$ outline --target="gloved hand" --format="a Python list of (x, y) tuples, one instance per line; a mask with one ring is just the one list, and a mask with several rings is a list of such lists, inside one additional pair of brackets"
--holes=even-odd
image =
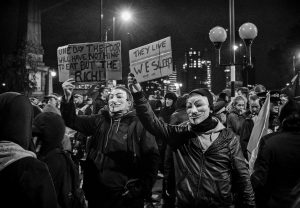
[(133, 93), (134, 93), (142, 91), (142, 89), (140, 85), (137, 81), (132, 73), (129, 73), (128, 76), (128, 87), (132, 94)]
[(75, 87), (74, 82), (76, 81), (72, 78), (71, 78), (67, 80), (62, 84), (62, 86), (64, 93), (65, 98), (67, 101), (68, 102), (70, 101), (73, 91)]

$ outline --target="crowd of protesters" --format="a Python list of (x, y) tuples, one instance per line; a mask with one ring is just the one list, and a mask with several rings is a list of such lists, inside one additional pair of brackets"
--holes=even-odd
[[(196, 89), (179, 97), (174, 92), (167, 92), (164, 97), (147, 97), (133, 76), (128, 76), (128, 88), (118, 86), (111, 89), (107, 87), (100, 87), (96, 97), (89, 97), (83, 94), (74, 93), (74, 80), (70, 79), (62, 84), (64, 95), (53, 94), (45, 96), (42, 101), (35, 97), (28, 98), (18, 93), (8, 92), (0, 95), (0, 126), (1, 130), (0, 145), (0, 194), (3, 207), (59, 207), (63, 208), (76, 207), (73, 202), (75, 194), (69, 186), (71, 169), (68, 164), (69, 160), (74, 164), (78, 189), (82, 190), (84, 201), (80, 207), (129, 208), (156, 207), (173, 208), (224, 207), (228, 208), (259, 207), (295, 208), (300, 206), (300, 103), (286, 91), (268, 91), (263, 85), (257, 85), (251, 88), (241, 87), (236, 90), (236, 96), (231, 98), (231, 92), (225, 90), (216, 95), (206, 89)], [(252, 169), (248, 166), (253, 156), (247, 147), (250, 143), (257, 125), (261, 120), (263, 108), (270, 99), (267, 131), (259, 140), (256, 159)], [(159, 201), (153, 198), (152, 189), (157, 179), (163, 181)]]

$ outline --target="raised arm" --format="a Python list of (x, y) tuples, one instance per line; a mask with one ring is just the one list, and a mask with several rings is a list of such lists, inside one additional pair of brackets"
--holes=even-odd
[(67, 126), (86, 135), (87, 136), (92, 135), (95, 131), (97, 124), (101, 118), (101, 116), (100, 115), (90, 116), (77, 116), (76, 114), (75, 105), (73, 101), (73, 95), (72, 97), (73, 89), (76, 87), (72, 84), (74, 83), (73, 79), (67, 79), (69, 80), (65, 81), (62, 85), (64, 92), (64, 96), (62, 99), (61, 106), (60, 111), (61, 109), (61, 113), (66, 125)]
[(156, 137), (164, 139), (169, 145), (174, 146), (179, 146), (184, 143), (191, 138), (195, 137), (195, 134), (191, 130), (190, 126), (186, 124), (187, 125), (170, 125), (165, 123), (156, 117), (143, 93), (140, 85), (135, 81), (133, 77), (129, 76), (128, 80), (129, 88), (132, 92), (135, 104), (136, 111), (139, 118), (145, 128), (152, 134)]

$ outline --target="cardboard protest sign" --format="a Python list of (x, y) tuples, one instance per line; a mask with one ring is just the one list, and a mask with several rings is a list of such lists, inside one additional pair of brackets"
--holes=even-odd
[(69, 78), (74, 78), (76, 82), (98, 82), (102, 80), (118, 80), (122, 79), (121, 47), (121, 41), (114, 41), (110, 42), (101, 42), (87, 43), (71, 44), (57, 48), (59, 80), (61, 83)]
[(130, 70), (135, 76), (138, 82), (142, 82), (170, 75), (173, 73), (173, 63), (172, 58), (171, 41), (170, 36), (161, 40), (133, 49), (129, 51), (130, 65)]

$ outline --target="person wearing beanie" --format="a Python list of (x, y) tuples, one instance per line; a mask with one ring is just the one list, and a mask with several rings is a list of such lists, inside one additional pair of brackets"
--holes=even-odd
[(61, 105), (62, 116), (67, 126), (88, 136), (92, 136), (87, 145), (87, 155), (83, 172), (83, 188), (88, 202), (89, 208), (96, 208), (100, 207), (105, 208), (121, 208), (128, 207), (143, 208), (145, 199), (151, 198), (151, 191), (155, 181), (158, 169), (159, 155), (157, 145), (154, 138), (142, 125), (133, 108), (133, 100), (131, 92), (127, 88), (119, 86), (113, 89), (108, 98), (108, 110), (101, 110), (99, 114), (87, 116), (88, 115), (76, 115), (73, 100), (74, 79), (69, 79), (62, 84), (64, 94)]
[[(33, 122), (33, 133), (36, 137), (36, 150), (38, 158), (39, 159), (47, 164), (53, 181), (57, 196), (59, 206), (62, 208), (68, 208), (70, 203), (68, 195), (71, 191), (68, 186), (68, 181), (67, 179), (69, 171), (67, 162), (68, 162), (63, 154), (62, 140), (63, 140), (65, 132), (65, 125), (63, 120), (60, 115), (54, 112), (43, 112), (36, 117)], [(76, 174), (79, 175), (79, 173)]]
[(233, 207), (237, 204), (241, 207), (255, 207), (254, 196), (253, 190), (250, 181), (250, 176), (246, 161), (242, 153), (238, 138), (231, 130), (225, 128), (213, 115), (213, 99), (211, 93), (206, 89), (197, 89), (190, 92), (186, 104), (186, 110), (189, 120), (179, 125), (170, 125), (158, 119), (150, 108), (149, 104), (142, 91), (141, 87), (132, 74), (129, 74), (128, 81), (129, 88), (133, 94), (137, 114), (145, 128), (156, 137), (160, 137), (168, 143), (172, 149), (175, 173), (177, 205), (175, 206), (179, 208), (188, 207), (194, 208), (199, 207), (209, 207), (211, 208), (224, 207), (228, 208)]

